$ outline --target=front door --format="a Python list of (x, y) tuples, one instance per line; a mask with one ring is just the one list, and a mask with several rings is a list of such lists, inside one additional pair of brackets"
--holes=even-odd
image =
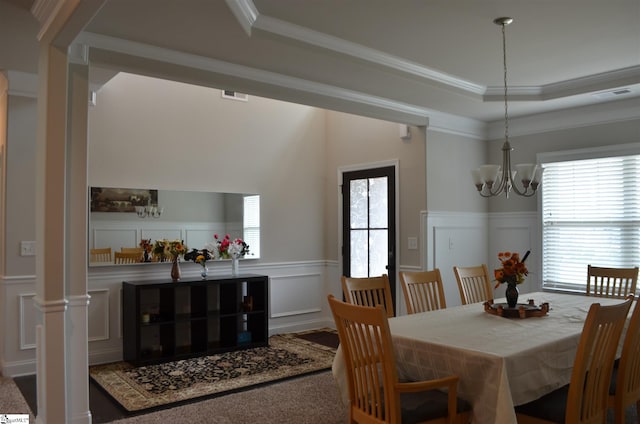
[(397, 308), (395, 294), (396, 247), (395, 242), (395, 166), (353, 171), (343, 173), (342, 196), (342, 235), (343, 275), (350, 277), (370, 277), (388, 274), (395, 307)]

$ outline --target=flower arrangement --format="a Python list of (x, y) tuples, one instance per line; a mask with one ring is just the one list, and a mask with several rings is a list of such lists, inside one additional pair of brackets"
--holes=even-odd
[(504, 252), (499, 252), (498, 257), (503, 267), (494, 270), (494, 276), (497, 283), (495, 287), (496, 289), (501, 283), (516, 284), (520, 284), (524, 282), (525, 278), (528, 275), (528, 271), (524, 263), (531, 251), (527, 251), (521, 261), (518, 253)]
[(151, 255), (153, 249), (153, 245), (151, 243), (151, 239), (141, 239), (139, 245), (143, 250), (144, 261), (149, 263), (150, 259), (150, 253)]
[(231, 258), (235, 259), (243, 257), (249, 252), (249, 245), (245, 243), (242, 239), (238, 238), (231, 240), (230, 235), (226, 234), (224, 238), (220, 238), (218, 234), (214, 234), (215, 243), (219, 259), (227, 259)]
[(188, 261), (189, 260), (199, 264), (204, 268), (206, 267), (206, 261), (214, 258), (209, 249), (205, 249), (200, 250), (194, 249), (184, 255), (184, 259)]
[(182, 240), (171, 240), (163, 239), (161, 240), (156, 240), (153, 246), (153, 253), (157, 256), (163, 261), (168, 258), (174, 260), (178, 258), (178, 256), (184, 255), (187, 251), (187, 247)]

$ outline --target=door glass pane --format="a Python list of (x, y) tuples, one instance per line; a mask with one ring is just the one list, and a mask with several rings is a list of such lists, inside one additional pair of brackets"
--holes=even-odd
[(371, 230), (369, 238), (369, 276), (377, 276), (388, 273), (386, 267), (388, 263), (388, 231), (386, 230)]
[(367, 179), (361, 179), (359, 180), (352, 180), (350, 183), (350, 228), (367, 228), (368, 222), (368, 202)]
[(381, 177), (377, 178), (373, 178), (369, 179), (370, 212), (370, 221), (369, 226), (372, 228), (387, 228), (388, 222), (388, 206), (387, 202), (388, 196), (388, 186), (387, 177)]
[(368, 230), (352, 230), (350, 240), (350, 273), (351, 277), (368, 277), (368, 242), (367, 238)]

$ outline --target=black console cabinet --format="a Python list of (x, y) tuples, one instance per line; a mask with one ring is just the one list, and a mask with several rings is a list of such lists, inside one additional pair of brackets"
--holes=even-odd
[(169, 281), (153, 281), (123, 282), (123, 359), (136, 365), (143, 365), (163, 362), (227, 351), (268, 345), (268, 276), (248, 275), (203, 279), (188, 279), (177, 282)]

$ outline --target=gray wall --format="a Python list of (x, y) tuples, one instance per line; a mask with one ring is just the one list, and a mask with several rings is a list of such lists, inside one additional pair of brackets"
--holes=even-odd
[(7, 131), (6, 202), (5, 216), (6, 234), (6, 276), (35, 275), (35, 256), (20, 256), (20, 241), (35, 241), (35, 159), (37, 100), (33, 98), (14, 96), (9, 96), (8, 126)]

